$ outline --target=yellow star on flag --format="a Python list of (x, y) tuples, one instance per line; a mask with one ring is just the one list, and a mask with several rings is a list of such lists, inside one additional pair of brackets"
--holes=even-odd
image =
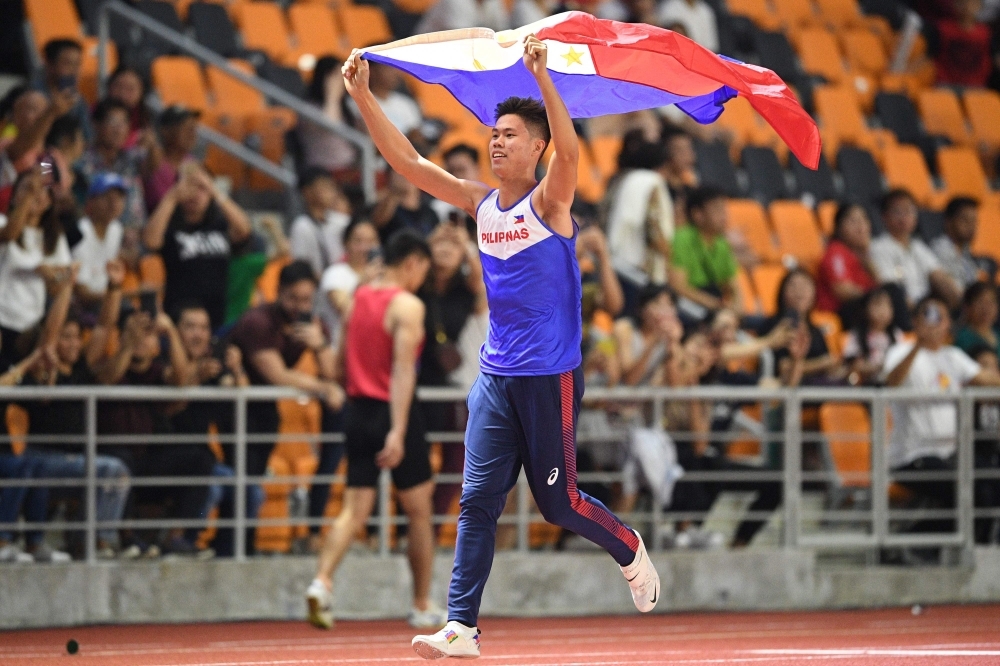
[(569, 52), (560, 56), (566, 59), (566, 66), (568, 67), (574, 64), (583, 65), (583, 64), (581, 59), (585, 52), (577, 52), (571, 44)]

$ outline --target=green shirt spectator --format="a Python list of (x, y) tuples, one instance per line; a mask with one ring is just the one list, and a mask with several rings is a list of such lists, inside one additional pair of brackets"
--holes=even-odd
[(681, 310), (696, 319), (702, 319), (708, 311), (737, 305), (737, 263), (731, 247), (725, 238), (727, 219), (725, 195), (713, 188), (702, 186), (689, 194), (686, 205), (689, 224), (678, 229), (673, 240), (671, 259), (670, 284), (679, 297), (678, 304)]

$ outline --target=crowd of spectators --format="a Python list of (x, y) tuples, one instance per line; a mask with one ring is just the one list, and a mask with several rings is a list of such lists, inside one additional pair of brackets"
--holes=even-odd
[[(368, 208), (357, 197), (356, 151), (350, 144), (303, 120), (295, 132), (304, 151), (297, 185), (302, 214), (287, 220), (247, 213), (197, 157), (198, 112), (178, 105), (151, 112), (142, 74), (124, 66), (109, 80), (107, 97), (88, 109), (77, 88), (81, 46), (69, 39), (46, 45), (44, 72), (0, 100), (0, 385), (287, 386), (309, 393), (322, 405), (322, 432), (336, 432), (344, 399), (338, 356), (354, 290), (382, 271), (380, 249), (391, 235), (406, 228), (427, 237), (433, 259), (426, 285), (417, 293), (427, 308), (419, 385), (469, 387), (474, 380), (488, 309), (472, 219), (389, 171), (380, 174), (377, 200)], [(589, 386), (906, 386), (950, 394), (963, 385), (1000, 385), (996, 262), (972, 253), (979, 202), (960, 196), (945, 208), (945, 233), (929, 246), (916, 235), (918, 202), (904, 189), (887, 192), (879, 210), (886, 232), (874, 238), (867, 208), (845, 203), (839, 208), (824, 256), (816, 270), (789, 261), (772, 305), (750, 310), (739, 272), (757, 260), (730, 224), (726, 194), (700, 183), (693, 140), (707, 138), (671, 109), (604, 120), (624, 134), (616, 173), (600, 206), (579, 205), (577, 249), (583, 282), (584, 368)], [(96, 422), (99, 436), (131, 435), (136, 443), (102, 443), (98, 449), (97, 519), (231, 517), (235, 503), (230, 484), (236, 462), (232, 444), (212, 445), (209, 433), (232, 433), (234, 425), (231, 402), (167, 403), (101, 400)], [(721, 401), (689, 400), (670, 404), (657, 424), (684, 470), (732, 472), (780, 467), (780, 447), (766, 435), (781, 429), (781, 411)], [(0, 478), (83, 478), (87, 468), (82, 445), (85, 416), (80, 402), (18, 400), (3, 405), (5, 429), (24, 413), (28, 446), (0, 445)], [(889, 460), (894, 470), (955, 469), (957, 410), (947, 403), (915, 403), (895, 407)], [(199, 556), (232, 553), (233, 530), (220, 529), (209, 544), (192, 527), (157, 531), (101, 530), (97, 541), (101, 557), (152, 557), (162, 552)], [(665, 510), (704, 513), (724, 490), (753, 492), (752, 517), (738, 526), (731, 545), (748, 545), (781, 500), (779, 482), (705, 482), (680, 479), (663, 499)], [(610, 0), (597, 8), (602, 17), (667, 24), (715, 51), (719, 38), (714, 11), (704, 0)], [(608, 429), (651, 419), (640, 406), (614, 404), (581, 413), (581, 471), (618, 469), (642, 455), (641, 446), (601, 441)], [(425, 31), (484, 25), (500, 29), (546, 16), (556, 8), (538, 0), (470, 3), (442, 0), (421, 19)], [(395, 68), (371, 64), (371, 88), (394, 124), (426, 155), (436, 139)], [(0, 486), (0, 523), (45, 521), (57, 505), (81, 511), (80, 489)], [(247, 414), (247, 475), (264, 477), (281, 419), (275, 403), (254, 403)], [(308, 98), (337, 123), (355, 120), (335, 59), (326, 57), (317, 62)], [(20, 535), (0, 531), (0, 560), (68, 559), (35, 531)], [(939, 22), (932, 48), (943, 81), (949, 70), (949, 43), (980, 30), (964, 18)], [(995, 405), (981, 405), (976, 418), (983, 435), (976, 464), (996, 466), (1000, 426)], [(480, 146), (459, 143), (441, 154), (442, 165), (459, 178), (480, 179)], [(906, 482), (914, 504), (954, 506), (954, 483)], [(462, 405), (426, 404), (428, 431), (462, 430), (466, 416)], [(634, 507), (644, 480), (634, 464), (635, 482), (593, 490), (623, 511)], [(692, 519), (674, 523), (676, 545), (720, 545)], [(728, 442), (744, 430), (765, 444), (751, 464), (730, 454)], [(219, 477), (219, 485), (148, 486), (131, 480), (151, 476)], [(318, 474), (333, 474), (343, 456), (340, 444), (323, 443), (318, 450)], [(442, 444), (439, 470), (459, 474), (464, 463), (461, 444)], [(322, 482), (309, 489), (309, 517), (323, 517), (331, 486)], [(435, 497), (436, 513), (449, 511), (459, 487), (443, 483)], [(247, 516), (257, 517), (265, 496), (258, 482), (247, 489)], [(997, 490), (985, 481), (976, 488), (977, 501), (994, 507)], [(993, 527), (977, 523), (977, 540), (996, 540)], [(805, 465), (824, 466), (824, 455), (806, 450)], [(79, 537), (68, 536), (67, 549), (79, 555)]]

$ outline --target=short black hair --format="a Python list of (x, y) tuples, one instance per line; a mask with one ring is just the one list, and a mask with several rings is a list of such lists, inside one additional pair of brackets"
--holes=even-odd
[(342, 244), (346, 246), (354, 232), (358, 227), (364, 224), (375, 226), (368, 217), (359, 216), (352, 219), (344, 229), (342, 233)]
[(726, 194), (719, 189), (711, 186), (703, 186), (691, 190), (688, 194), (686, 204), (686, 212), (689, 219), (692, 219), (692, 212), (698, 210), (702, 210), (711, 202), (720, 199), (726, 199)]
[(636, 312), (640, 314), (646, 306), (664, 293), (673, 298), (672, 293), (666, 285), (657, 283), (649, 283), (640, 289), (637, 299), (637, 305)]
[(857, 207), (864, 211), (864, 207), (857, 203), (853, 202), (843, 202), (838, 205), (834, 218), (833, 231), (833, 238), (839, 238), (844, 223), (852, 211)]
[(944, 217), (946, 221), (952, 220), (960, 214), (964, 209), (969, 208), (978, 209), (979, 203), (976, 199), (964, 196), (958, 196), (949, 200), (944, 210)]
[(284, 289), (304, 280), (307, 280), (318, 286), (318, 280), (310, 264), (303, 260), (295, 260), (287, 265), (280, 271), (279, 278), (279, 289)]
[(43, 49), (44, 58), (47, 64), (54, 64), (64, 50), (73, 49), (82, 52), (82, 46), (78, 40), (66, 38), (53, 39), (46, 43)]
[(977, 281), (967, 287), (963, 295), (962, 303), (964, 307), (969, 307), (981, 296), (985, 293), (992, 293), (996, 294), (996, 287), (988, 282), (982, 281)]
[(430, 260), (431, 251), (426, 239), (412, 229), (401, 229), (390, 236), (384, 247), (384, 258), (386, 266), (398, 266), (411, 255), (420, 255)]
[(58, 118), (53, 122), (49, 131), (46, 135), (44, 145), (47, 147), (56, 147), (64, 141), (72, 140), (83, 131), (78, 118), (68, 114)]
[(23, 95), (29, 92), (29, 88), (25, 85), (18, 85), (11, 88), (0, 100), (0, 119), (6, 118), (12, 111), (14, 106), (19, 98)]
[(495, 121), (505, 115), (516, 115), (522, 119), (531, 134), (543, 139), (547, 146), (551, 139), (551, 135), (546, 110), (541, 102), (533, 98), (519, 97), (514, 96), (508, 98), (497, 105), (495, 112)]
[(901, 199), (907, 199), (916, 204), (916, 200), (910, 191), (904, 188), (893, 188), (883, 196), (880, 202), (880, 212), (885, 215), (895, 202)]
[(478, 164), (480, 155), (478, 150), (474, 147), (465, 143), (459, 143), (454, 146), (443, 153), (443, 159), (446, 161), (454, 156), (463, 154), (468, 156), (473, 162)]
[(617, 159), (619, 169), (640, 169), (657, 170), (667, 162), (668, 157), (665, 142), (650, 142), (646, 140), (641, 130), (632, 130), (623, 137), (622, 146)]
[(299, 174), (298, 181), (298, 188), (300, 191), (308, 187), (320, 179), (324, 178), (328, 179), (332, 182), (336, 182), (331, 172), (321, 167), (315, 166), (308, 166)]
[(179, 324), (182, 317), (185, 312), (193, 310), (202, 310), (208, 313), (207, 309), (203, 303), (197, 299), (188, 297), (182, 300), (174, 307), (171, 314), (174, 322)]
[(125, 103), (113, 98), (105, 98), (96, 105), (92, 113), (92, 118), (95, 123), (103, 123), (112, 112), (119, 110), (123, 112), (128, 116), (131, 116), (131, 111)]

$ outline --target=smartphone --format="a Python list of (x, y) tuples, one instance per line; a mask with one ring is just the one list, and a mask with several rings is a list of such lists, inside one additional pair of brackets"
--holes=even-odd
[(801, 319), (799, 313), (796, 311), (788, 310), (790, 311), (785, 312), (784, 317), (789, 322), (792, 327), (798, 327)]
[(933, 303), (926, 305), (924, 310), (923, 317), (926, 323), (930, 325), (936, 325), (941, 323), (943, 319), (943, 315), (939, 306)]
[(77, 84), (77, 77), (71, 75), (59, 77), (57, 81), (57, 87), (61, 90), (65, 90), (72, 89), (76, 88)]
[(375, 248), (368, 251), (367, 258), (367, 262), (370, 263), (382, 259), (382, 252), (380, 248)]
[(295, 322), (301, 324), (308, 324), (313, 321), (313, 317), (312, 313), (304, 312), (297, 314)]
[(139, 297), (140, 301), (140, 311), (148, 314), (150, 318), (155, 320), (158, 314), (157, 295), (156, 291), (150, 290), (141, 292)]

